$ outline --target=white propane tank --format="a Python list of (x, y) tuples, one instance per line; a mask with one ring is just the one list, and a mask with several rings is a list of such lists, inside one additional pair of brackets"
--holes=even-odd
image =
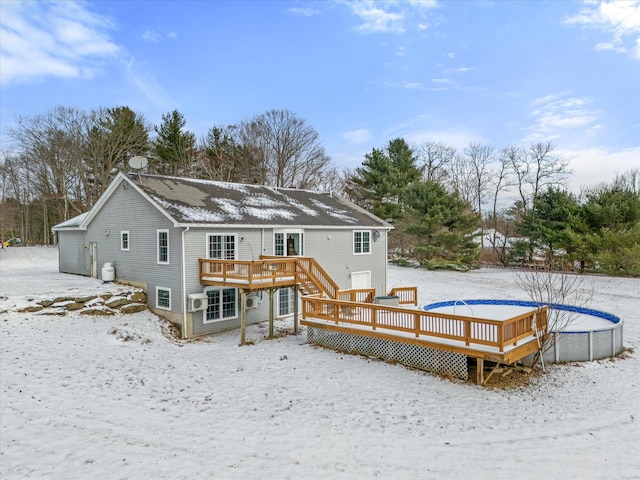
[(104, 283), (109, 282), (113, 282), (115, 279), (115, 270), (112, 263), (111, 262), (107, 262), (103, 264), (102, 273), (102, 279)]

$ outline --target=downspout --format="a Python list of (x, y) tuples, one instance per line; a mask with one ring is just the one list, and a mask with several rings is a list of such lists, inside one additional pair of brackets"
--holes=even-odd
[(382, 295), (387, 295), (388, 293), (388, 239), (389, 231), (388, 229), (385, 233), (384, 238), (384, 258), (385, 272), (384, 279), (385, 277), (385, 282), (383, 286), (383, 290)]
[(183, 293), (182, 297), (183, 317), (182, 336), (183, 340), (187, 338), (187, 309), (185, 300), (186, 298), (186, 270), (185, 237), (185, 233), (189, 231), (191, 227), (187, 226), (182, 232), (182, 243), (181, 247), (182, 253), (182, 293)]

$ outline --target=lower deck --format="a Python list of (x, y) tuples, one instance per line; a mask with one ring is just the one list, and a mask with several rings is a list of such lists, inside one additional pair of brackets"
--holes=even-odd
[[(303, 297), (303, 319), (301, 323), (313, 331), (314, 335), (329, 338), (328, 333), (318, 333), (322, 331), (346, 335), (352, 345), (354, 341), (354, 336), (374, 339), (379, 342), (392, 342), (388, 345), (412, 345), (416, 347), (447, 352), (467, 358), (476, 358), (481, 365), (485, 360), (507, 364), (512, 364), (539, 350), (538, 336), (546, 332), (547, 320), (547, 307), (533, 308), (509, 318), (497, 319), (486, 319), (426, 311), (416, 308), (398, 307), (357, 302), (346, 302), (322, 298)], [(368, 348), (376, 342), (367, 342)]]

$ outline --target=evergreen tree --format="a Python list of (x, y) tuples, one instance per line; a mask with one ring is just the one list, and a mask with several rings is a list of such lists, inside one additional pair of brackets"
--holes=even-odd
[(346, 189), (347, 193), (354, 201), (381, 218), (396, 223), (402, 219), (407, 209), (405, 196), (408, 186), (421, 179), (424, 168), (418, 167), (416, 154), (410, 146), (401, 137), (390, 141), (385, 149), (378, 149), (374, 148), (370, 154), (366, 154), (362, 166), (356, 169), (355, 173), (348, 177)]
[(552, 268), (558, 255), (564, 252), (572, 253), (576, 236), (574, 229), (579, 223), (579, 206), (574, 196), (565, 190), (551, 186), (545, 191), (538, 195), (532, 209), (526, 212), (518, 226), (518, 230), (521, 235), (528, 237), (533, 246), (543, 250), (547, 259), (547, 265)]
[(582, 210), (583, 219), (587, 231), (585, 243), (587, 244), (592, 268), (596, 267), (601, 271), (615, 275), (640, 275), (640, 194), (632, 189), (617, 185), (592, 190), (587, 195), (587, 201)]
[(156, 157), (152, 163), (155, 171), (158, 173), (168, 175), (179, 175), (188, 176), (193, 159), (196, 141), (195, 136), (192, 132), (183, 130), (186, 123), (184, 116), (177, 110), (162, 115), (162, 123), (154, 128), (157, 134), (155, 145), (155, 151)]
[(480, 252), (478, 246), (473, 240), (473, 232), (477, 229), (480, 222), (480, 216), (472, 210), (470, 205), (462, 200), (457, 193), (451, 193), (438, 183), (430, 181), (424, 182), (414, 182), (407, 191), (407, 204), (410, 205), (411, 224), (406, 230), (416, 236), (419, 244), (413, 250), (414, 255), (421, 265), (431, 268), (449, 268), (453, 266), (466, 269), (470, 268), (478, 258)]

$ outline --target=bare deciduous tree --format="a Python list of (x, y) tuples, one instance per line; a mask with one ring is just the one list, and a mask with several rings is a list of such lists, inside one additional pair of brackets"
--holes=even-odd
[(92, 111), (87, 124), (86, 140), (86, 153), (84, 161), (80, 165), (80, 176), (85, 194), (87, 207), (92, 206), (104, 191), (117, 172), (128, 169), (127, 161), (134, 156), (147, 154), (149, 147), (149, 127), (144, 117), (126, 107), (102, 108)]
[(451, 189), (459, 195), (464, 201), (470, 205), (474, 205), (475, 193), (475, 184), (474, 177), (475, 175), (472, 166), (467, 162), (465, 158), (459, 155), (455, 155), (450, 164), (449, 169), (449, 182)]
[[(564, 272), (556, 273), (546, 270), (521, 270), (515, 274), (515, 282), (529, 297), (532, 301), (539, 305), (574, 307), (583, 308), (589, 305), (593, 297), (594, 292), (593, 281), (587, 277)], [(540, 348), (534, 359), (534, 364), (538, 362), (544, 354), (553, 344), (558, 334), (565, 330), (574, 319), (579, 315), (576, 311), (571, 309), (549, 308), (547, 322), (547, 332), (540, 339)]]
[(504, 214), (499, 214), (498, 205), (500, 193), (508, 189), (510, 185), (509, 178), (511, 172), (510, 167), (512, 161), (512, 157), (517, 156), (518, 149), (514, 145), (501, 149), (497, 159), (496, 166), (491, 172), (491, 178), (490, 182), (492, 189), (492, 211), (490, 221), (491, 221), (492, 233), (489, 239), (493, 251), (497, 258), (503, 265), (507, 265), (507, 248), (508, 250), (507, 238), (510, 233), (507, 228), (503, 228), (502, 234), (499, 236), (500, 224), (506, 226), (504, 222), (500, 222), (500, 218), (504, 218)]
[(448, 169), (455, 157), (456, 152), (455, 148), (442, 142), (428, 141), (421, 145), (417, 153), (420, 161), (424, 167), (425, 173), (425, 180), (432, 181), (440, 183), (444, 183), (449, 175)]
[(328, 174), (335, 170), (319, 141), (318, 133), (302, 119), (289, 110), (272, 110), (241, 123), (239, 129), (239, 137), (245, 152), (251, 159), (253, 168), (262, 176), (260, 183), (278, 187), (316, 188)]
[(555, 187), (564, 186), (566, 180), (570, 173), (568, 162), (554, 154), (555, 146), (550, 142), (539, 142), (531, 145), (527, 151), (511, 157), (511, 167), (516, 179), (521, 201), (525, 212), (532, 208), (541, 191), (547, 187)]
[[(486, 199), (489, 189), (492, 176), (491, 167), (491, 163), (494, 161), (493, 148), (489, 146), (480, 144), (475, 142), (471, 142), (464, 152), (472, 174), (474, 188), (473, 193), (473, 202), (472, 204), (482, 219), (483, 208), (482, 206)], [(484, 232), (481, 230), (481, 245), (484, 249)]]
[(211, 127), (204, 138), (200, 142), (197, 161), (200, 172), (205, 178), (221, 181), (247, 183), (256, 183), (256, 173), (250, 162), (250, 157), (245, 151), (238, 138), (238, 132), (235, 126), (231, 125), (226, 127), (220, 126)]
[[(9, 135), (15, 142), (20, 152), (18, 167), (24, 192), (22, 202), (25, 207), (35, 198), (41, 199), (43, 209), (43, 220), (45, 225), (68, 218), (70, 204), (84, 201), (79, 174), (85, 153), (87, 116), (78, 109), (59, 106), (53, 108), (44, 114), (31, 117), (17, 117), (15, 126), (9, 129)], [(44, 228), (44, 241), (48, 240), (48, 228)], [(25, 237), (27, 243), (31, 240), (27, 229)], [(48, 204), (53, 205), (54, 211), (48, 212)], [(54, 215), (49, 223), (49, 213)]]

